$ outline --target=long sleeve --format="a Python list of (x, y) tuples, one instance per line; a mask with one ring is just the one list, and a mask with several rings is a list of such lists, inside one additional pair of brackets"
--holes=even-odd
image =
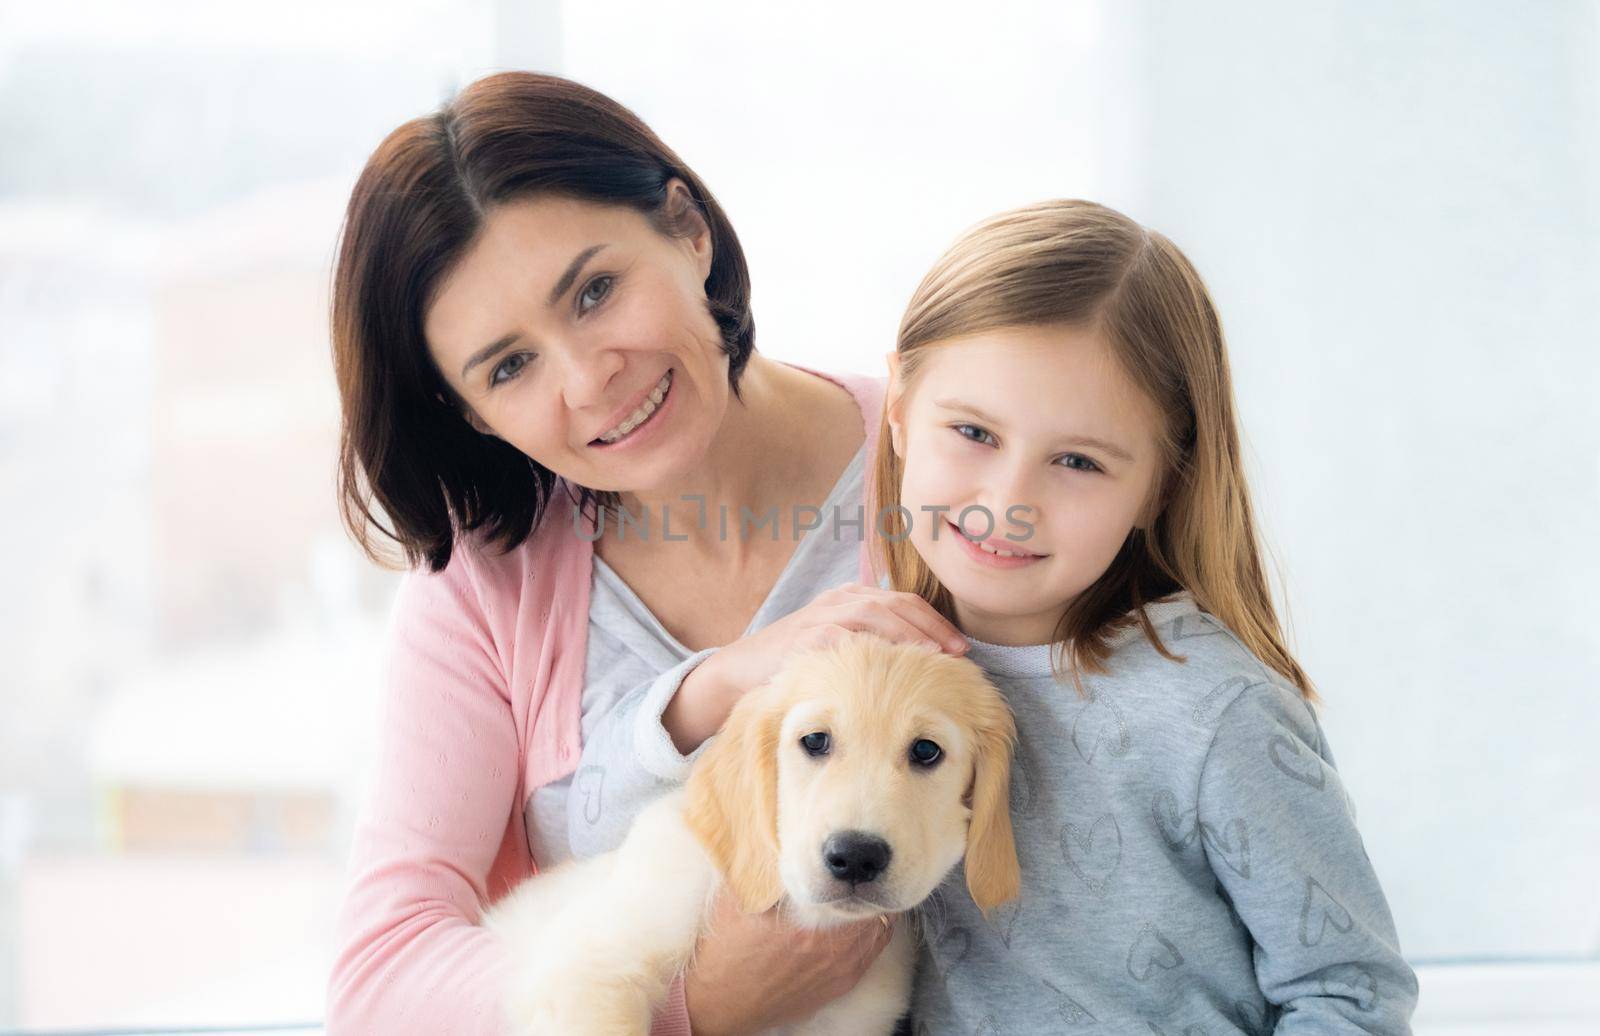
[[(1418, 995), (1417, 977), (1402, 956), (1390, 910), (1355, 823), (1354, 815), (1314, 711), (1297, 694), (1268, 682), (1247, 687), (1225, 708), (1203, 764), (1198, 802), (1201, 840), (1213, 872), (1254, 943), (1254, 968), (1262, 994), (1281, 1009), (1276, 1034), (1408, 1034)], [(1240, 1018), (1250, 1032), (1265, 1031), (1260, 1019)]]
[(519, 755), (511, 708), (493, 643), (480, 616), (479, 602), (461, 565), (436, 574), (413, 572), (404, 577), (391, 617), (379, 756), (372, 794), (358, 821), (348, 869), (349, 885), (338, 916), (336, 958), (327, 993), (326, 1029), (330, 1036), (438, 1036), (500, 1036), (505, 1030), (498, 1003), (505, 960), (494, 937), (477, 923), (492, 894), (487, 881), (503, 840), (511, 835), (508, 821), (518, 780)]
[[(688, 756), (679, 753), (661, 723), (662, 713), (689, 673), (716, 649), (711, 647), (695, 654), (624, 695), (598, 722), (584, 742), (572, 789), (567, 797), (569, 841), (574, 857), (587, 858), (620, 846), (638, 812), (670, 787), (683, 782), (699, 748)], [(656, 1009), (651, 1036), (689, 1036), (691, 1029), (680, 975), (672, 984), (666, 1001)]]
[(604, 715), (586, 737), (568, 805), (568, 835), (573, 855), (582, 859), (620, 846), (637, 813), (661, 794), (686, 780), (688, 772), (704, 745), (685, 756), (678, 751), (661, 722), (662, 713), (689, 674), (718, 648), (710, 648), (697, 652), (627, 693)]

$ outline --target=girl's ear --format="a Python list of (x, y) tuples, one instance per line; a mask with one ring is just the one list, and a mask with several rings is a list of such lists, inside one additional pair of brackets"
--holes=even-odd
[(888, 382), (885, 395), (885, 418), (889, 428), (892, 446), (897, 456), (904, 458), (903, 384), (901, 379), (897, 352), (889, 352), (886, 357), (888, 369)]
[(782, 895), (777, 834), (777, 739), (782, 717), (781, 702), (771, 685), (748, 692), (733, 709), (723, 727), (696, 762), (688, 780), (684, 814), (687, 825), (724, 876), (729, 888), (747, 913), (761, 912), (775, 905)]
[(1148, 533), (1162, 513), (1168, 503), (1169, 490), (1165, 472), (1161, 472), (1156, 475), (1155, 483), (1151, 488), (1145, 504), (1135, 522), (1135, 528)]

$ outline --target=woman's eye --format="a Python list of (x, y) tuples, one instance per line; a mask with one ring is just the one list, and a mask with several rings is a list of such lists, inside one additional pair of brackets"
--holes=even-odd
[[(959, 424), (953, 427), (959, 435), (971, 441), (981, 443), (986, 439), (992, 439), (990, 433), (976, 425), (966, 424)], [(977, 433), (977, 437), (967, 435), (964, 430), (970, 430)]]
[(579, 301), (579, 308), (582, 313), (591, 310), (606, 298), (611, 290), (613, 278), (609, 275), (602, 275), (595, 278), (588, 283), (580, 294)]
[(830, 736), (824, 732), (814, 732), (803, 736), (800, 740), (800, 744), (809, 755), (816, 756), (822, 756), (827, 754), (831, 745)]
[(528, 363), (528, 353), (515, 353), (503, 360), (492, 372), (490, 382), (491, 387), (513, 380)]
[(927, 739), (919, 739), (910, 746), (910, 759), (919, 766), (928, 767), (934, 765), (942, 756), (942, 748), (936, 743)]
[(1069, 454), (1060, 459), (1064, 461), (1076, 461), (1081, 462), (1082, 466), (1072, 464), (1066, 465), (1070, 470), (1074, 470), (1086, 472), (1092, 472), (1101, 470), (1099, 466), (1091, 460), (1081, 455), (1073, 454)]

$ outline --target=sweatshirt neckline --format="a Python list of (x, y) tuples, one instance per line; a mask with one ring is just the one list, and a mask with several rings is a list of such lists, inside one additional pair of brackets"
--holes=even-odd
[[(993, 675), (1030, 678), (1052, 676), (1051, 657), (1055, 646), (1049, 643), (1017, 646), (994, 644), (968, 636), (971, 647), (965, 656)], [(1185, 590), (1144, 605), (1152, 627), (1158, 628), (1180, 616), (1200, 611), (1191, 593)], [(1108, 643), (1116, 647), (1144, 636), (1141, 626), (1136, 621), (1133, 625), (1113, 635)]]

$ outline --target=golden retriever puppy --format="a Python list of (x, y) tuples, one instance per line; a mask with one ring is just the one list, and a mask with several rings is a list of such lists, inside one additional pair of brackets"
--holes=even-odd
[[(794, 654), (771, 680), (745, 695), (693, 768), (686, 786), (662, 797), (639, 814), (621, 847), (591, 859), (571, 861), (527, 881), (486, 914), (484, 923), (509, 945), (510, 961), (505, 1004), (515, 1032), (609, 1035), (648, 1033), (653, 1009), (693, 952), (717, 890), (725, 884), (747, 912), (778, 907), (799, 924), (819, 927), (910, 910), (927, 897), (963, 857), (969, 894), (984, 911), (1016, 896), (1019, 876), (1007, 803), (1014, 729), (1010, 708), (976, 664), (925, 645), (901, 645), (861, 631), (828, 646)], [(889, 1034), (908, 1005), (916, 947), (910, 924), (898, 923), (889, 945), (853, 990), (784, 1034)]]

